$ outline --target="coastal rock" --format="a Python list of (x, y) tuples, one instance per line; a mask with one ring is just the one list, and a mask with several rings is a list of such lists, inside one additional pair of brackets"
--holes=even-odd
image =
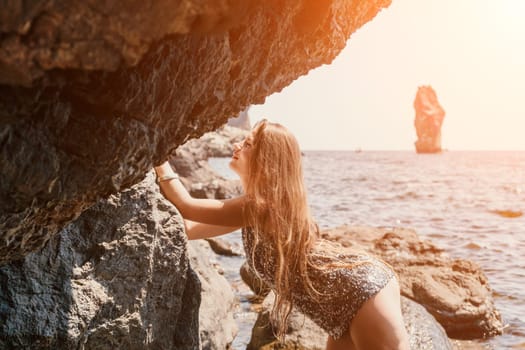
[(230, 256), (242, 256), (243, 254), (238, 246), (229, 243), (224, 239), (216, 237), (214, 238), (208, 238), (205, 240), (209, 243), (209, 247), (213, 250), (213, 252), (219, 255)]
[[(0, 289), (0, 349), (155, 349), (197, 349), (199, 345), (199, 306), (201, 302), (201, 282), (189, 263), (182, 219), (175, 208), (162, 198), (154, 181), (154, 175), (150, 172), (144, 181), (121, 193), (100, 201), (82, 214), (78, 219), (52, 238), (40, 252), (29, 254), (23, 259), (0, 267), (0, 278), (2, 285)], [(215, 283), (205, 274), (204, 290), (215, 289)], [(196, 270), (203, 276), (203, 263)], [(222, 294), (225, 304), (232, 301)], [(204, 293), (203, 300), (211, 298)]]
[(441, 128), (445, 114), (444, 110), (439, 103), (435, 92), (431, 86), (419, 86), (414, 102), (415, 115), (416, 114), (414, 123), (418, 139), (415, 143), (416, 151), (419, 153), (436, 153), (441, 152)]
[(225, 125), (215, 131), (206, 133), (199, 138), (190, 140), (178, 148), (175, 153), (176, 155), (180, 152), (189, 153), (197, 160), (206, 160), (212, 157), (225, 157), (230, 158), (233, 153), (234, 144), (242, 141), (248, 135), (250, 131), (236, 127)]
[(237, 128), (248, 131), (251, 130), (251, 123), (249, 115), (249, 111), (250, 107), (248, 107), (243, 111), (236, 117), (230, 118), (227, 123), (228, 126), (236, 127)]
[(0, 265), (23, 258), (29, 253), (41, 249), (47, 241), (99, 199), (124, 190), (141, 181), (153, 165), (161, 164), (180, 144), (217, 128), (251, 104), (262, 103), (267, 96), (282, 89), (315, 67), (331, 62), (344, 47), (350, 35), (390, 4), (390, 0), (342, 1), (277, 0), (250, 2), (235, 0), (204, 1), (188, 0), (141, 2), (134, 1), (112, 2), (97, 0), (86, 2), (30, 1), (15, 0), (4, 3), (0, 16), (0, 171)]
[[(308, 318), (296, 310), (292, 311), (289, 320), (289, 325), (284, 345), (280, 344), (275, 338), (269, 325), (269, 311), (272, 305), (274, 297), (272, 292), (263, 302), (262, 309), (253, 328), (252, 335), (247, 350), (254, 350), (292, 349), (313, 350), (325, 350), (328, 334)], [(410, 349), (415, 350), (452, 350), (453, 347), (444, 330), (428, 312), (421, 306), (407, 298), (402, 297), (401, 301), (404, 321), (409, 337)]]
[(442, 249), (427, 241), (421, 240), (414, 230), (398, 228), (380, 228), (343, 226), (323, 232), (322, 236), (327, 239), (341, 243), (345, 247), (364, 250), (382, 259), (391, 265), (399, 276), (402, 295), (411, 299), (424, 306), (436, 319), (443, 326), (450, 337), (460, 339), (470, 339), (481, 338), (501, 334), (503, 326), (500, 314), (493, 304), (492, 292), (487, 279), (480, 267), (473, 262), (461, 259), (453, 259), (447, 256)]
[(228, 349), (238, 331), (237, 324), (233, 316), (233, 311), (239, 305), (235, 297), (232, 288), (226, 279), (219, 273), (215, 267), (215, 263), (211, 260), (214, 255), (209, 246), (205, 241), (201, 240), (188, 241), (188, 253), (191, 262), (191, 266), (199, 277), (202, 292), (199, 313), (199, 331), (201, 340), (202, 350), (221, 350)]
[(247, 135), (248, 131), (226, 125), (214, 132), (210, 132), (197, 139), (193, 139), (180, 146), (176, 151), (169, 159), (171, 166), (180, 176), (183, 183), (191, 195), (196, 198), (207, 198), (224, 199), (233, 197), (242, 193), (242, 188), (239, 180), (226, 179), (213, 170), (208, 162), (208, 158), (213, 157), (231, 157), (233, 150), (233, 144), (242, 140)]
[(265, 283), (262, 279), (258, 278), (255, 274), (251, 269), (246, 261), (245, 261), (240, 269), (240, 276), (243, 281), (257, 296), (262, 297), (266, 297), (270, 293), (270, 289)]

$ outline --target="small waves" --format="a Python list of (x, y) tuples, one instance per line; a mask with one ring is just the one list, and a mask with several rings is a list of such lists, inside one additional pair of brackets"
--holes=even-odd
[(471, 242), (469, 243), (465, 245), (464, 244), (464, 248), (469, 249), (478, 250), (484, 248), (483, 246), (473, 242)]

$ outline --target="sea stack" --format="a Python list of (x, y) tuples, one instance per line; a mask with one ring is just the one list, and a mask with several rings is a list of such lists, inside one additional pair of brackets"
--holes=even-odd
[(441, 128), (445, 114), (444, 110), (439, 103), (435, 92), (431, 86), (419, 86), (414, 102), (415, 115), (415, 119), (414, 123), (417, 135), (417, 139), (415, 143), (416, 153), (438, 153), (442, 151), (441, 144)]

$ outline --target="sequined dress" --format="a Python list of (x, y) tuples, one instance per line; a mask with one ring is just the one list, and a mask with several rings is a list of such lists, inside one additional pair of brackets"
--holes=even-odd
[[(313, 268), (308, 269), (309, 276), (315, 288), (326, 295), (318, 300), (310, 296), (305, 290), (298, 276), (293, 281), (293, 303), (296, 308), (308, 317), (335, 339), (339, 338), (348, 330), (352, 320), (363, 303), (382, 289), (395, 275), (391, 268), (385, 263), (366, 254), (348, 250), (341, 247), (336, 253), (328, 254), (314, 248), (311, 254), (313, 261), (331, 267), (324, 271)], [(260, 242), (254, 247), (254, 232), (250, 229), (244, 228), (242, 232), (243, 242), (247, 263), (270, 287), (274, 288), (275, 255), (271, 245), (266, 242)], [(321, 239), (318, 246), (334, 244)], [(340, 267), (341, 263), (349, 263), (353, 267)]]

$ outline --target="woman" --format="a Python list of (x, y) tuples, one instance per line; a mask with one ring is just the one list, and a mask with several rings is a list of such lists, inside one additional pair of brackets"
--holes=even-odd
[(399, 288), (395, 275), (389, 266), (364, 254), (345, 251), (341, 247), (319, 238), (318, 228), (309, 212), (301, 165), (301, 153), (295, 137), (283, 126), (263, 120), (257, 124), (242, 143), (235, 144), (230, 166), (240, 177), (245, 194), (239, 197), (227, 200), (195, 199), (189, 195), (167, 162), (155, 168), (161, 190), (167, 199), (177, 207), (185, 220), (186, 232), (189, 239), (207, 238), (231, 232), (243, 227), (243, 241), (248, 263), (254, 272), (275, 291), (276, 298), (271, 314), (272, 323), (277, 330), (277, 336), (282, 339), (285, 332), (287, 319), (293, 306), (308, 316), (329, 334), (327, 345), (327, 350), (346, 349), (408, 349), (408, 338), (401, 315)]

